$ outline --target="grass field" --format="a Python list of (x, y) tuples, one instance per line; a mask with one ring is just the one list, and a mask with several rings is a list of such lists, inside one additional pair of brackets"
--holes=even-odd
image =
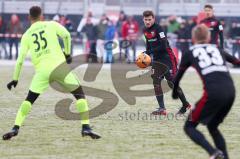
[[(169, 119), (164, 118), (155, 120), (155, 119), (146, 118), (157, 105), (155, 97), (138, 97), (136, 105), (129, 105), (120, 98), (117, 107), (105, 114), (91, 120), (94, 130), (102, 135), (102, 139), (96, 141), (89, 138), (82, 138), (80, 132), (80, 121), (68, 121), (60, 119), (55, 115), (54, 108), (55, 104), (60, 100), (66, 97), (72, 98), (71, 95), (60, 93), (50, 88), (47, 92), (40, 97), (35, 103), (31, 112), (20, 131), (19, 136), (9, 141), (4, 141), (0, 140), (0, 159), (7, 158), (13, 159), (17, 158), (28, 159), (48, 158), (67, 159), (93, 158), (108, 159), (122, 158), (125, 159), (137, 159), (141, 158), (148, 159), (193, 159), (208, 159), (207, 153), (190, 141), (184, 133), (182, 128), (185, 119), (172, 119), (170, 116)], [(24, 67), (19, 83), (16, 89), (12, 90), (11, 92), (7, 90), (6, 85), (11, 79), (13, 70), (13, 66), (1, 66), (0, 71), (0, 133), (1, 135), (10, 130), (13, 125), (16, 113), (20, 104), (26, 95), (34, 72), (32, 67)], [(226, 138), (231, 159), (239, 159), (240, 153), (239, 149), (240, 143), (240, 118), (239, 114), (240, 108), (240, 95), (237, 95), (234, 106), (221, 128)], [(184, 77), (182, 83), (182, 87), (189, 101), (193, 103), (199, 98), (202, 93), (202, 86), (198, 77), (195, 73), (189, 72)], [(81, 78), (85, 71), (81, 68), (76, 70), (81, 80), (83, 85), (94, 87), (110, 91), (116, 94), (111, 81), (109, 69), (102, 69), (95, 82), (84, 82)], [(177, 112), (180, 105), (180, 101), (173, 101), (170, 97), (170, 93), (167, 93), (165, 99), (168, 112), (173, 113)], [(102, 100), (91, 97), (87, 97), (91, 108)], [(240, 75), (233, 75), (237, 92), (240, 88)], [(200, 126), (199, 129), (204, 130), (204, 134), (209, 138), (208, 133), (204, 127)], [(75, 111), (74, 103), (71, 107)]]

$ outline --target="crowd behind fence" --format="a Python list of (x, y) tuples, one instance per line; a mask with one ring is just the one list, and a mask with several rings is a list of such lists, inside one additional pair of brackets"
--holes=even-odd
[[(139, 47), (144, 48), (144, 42), (142, 33), (143, 23), (141, 18), (127, 15), (121, 10), (118, 17), (112, 18), (114, 17), (104, 14), (99, 18), (96, 17), (90, 12), (79, 21), (72, 20), (69, 16), (57, 14), (50, 19), (49, 16), (41, 17), (46, 20), (53, 20), (58, 22), (65, 27), (72, 34), (72, 48), (77, 48), (80, 48), (75, 46), (82, 46), (82, 52), (88, 55), (97, 55), (95, 56), (86, 56), (86, 61), (96, 63), (98, 62), (111, 63), (125, 60), (128, 63), (134, 62), (136, 57), (136, 53)], [(18, 58), (18, 49), (21, 36), (30, 25), (27, 19), (20, 19), (17, 14), (13, 14), (7, 19), (0, 16), (0, 59), (12, 60)], [(168, 36), (169, 41), (171, 46), (175, 51), (183, 53), (187, 51), (192, 44), (191, 37), (191, 30), (197, 23), (196, 17), (191, 17), (185, 18), (173, 16), (157, 19), (157, 23), (161, 26)], [(225, 47), (230, 53), (240, 59), (240, 21), (234, 20), (225, 22), (223, 18), (221, 22), (224, 27)], [(117, 47), (115, 46), (118, 45), (119, 53), (119, 57), (116, 59), (113, 58), (113, 49)]]

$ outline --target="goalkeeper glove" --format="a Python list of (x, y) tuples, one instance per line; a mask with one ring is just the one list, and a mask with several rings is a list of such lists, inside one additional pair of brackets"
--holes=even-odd
[(13, 86), (15, 88), (17, 86), (18, 82), (17, 80), (14, 80), (12, 81), (7, 84), (7, 87), (10, 91)]
[(67, 65), (68, 63), (69, 65), (72, 61), (72, 59), (71, 55), (65, 55)]

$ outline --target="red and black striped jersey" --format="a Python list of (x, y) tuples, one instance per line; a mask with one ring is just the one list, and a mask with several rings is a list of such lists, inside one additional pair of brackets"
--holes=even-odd
[[(207, 18), (201, 21), (201, 24), (205, 24), (209, 29), (209, 30), (211, 33), (211, 39), (210, 43), (213, 44), (217, 45), (218, 47), (223, 48), (224, 41), (223, 36), (223, 27), (219, 20), (218, 20), (214, 17), (209, 17), (211, 18)], [(219, 42), (220, 40), (220, 44)]]
[(167, 39), (167, 35), (165, 34), (163, 30), (159, 25), (155, 23), (149, 28), (144, 27), (143, 32), (146, 42), (146, 53), (149, 55), (153, 55), (154, 60), (157, 60), (162, 58), (166, 56), (168, 56), (168, 50), (171, 49), (171, 48)]

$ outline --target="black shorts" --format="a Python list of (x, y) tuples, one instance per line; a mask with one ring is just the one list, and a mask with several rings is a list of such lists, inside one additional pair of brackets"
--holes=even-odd
[(160, 59), (153, 61), (152, 66), (152, 78), (156, 80), (162, 80), (164, 78), (168, 81), (173, 81), (174, 78), (177, 72), (177, 62), (175, 57), (173, 53), (169, 54), (171, 55), (166, 55)]
[(188, 120), (196, 123), (201, 123), (205, 125), (211, 124), (215, 124), (218, 125), (223, 122), (224, 118), (226, 117), (232, 106), (235, 98), (235, 92), (234, 88), (232, 89), (228, 89), (226, 92), (226, 87), (221, 90), (223, 91), (215, 90), (215, 93), (211, 93), (211, 95), (209, 94), (205, 91), (203, 96), (202, 97), (195, 105), (195, 107), (190, 114), (188, 118)]

